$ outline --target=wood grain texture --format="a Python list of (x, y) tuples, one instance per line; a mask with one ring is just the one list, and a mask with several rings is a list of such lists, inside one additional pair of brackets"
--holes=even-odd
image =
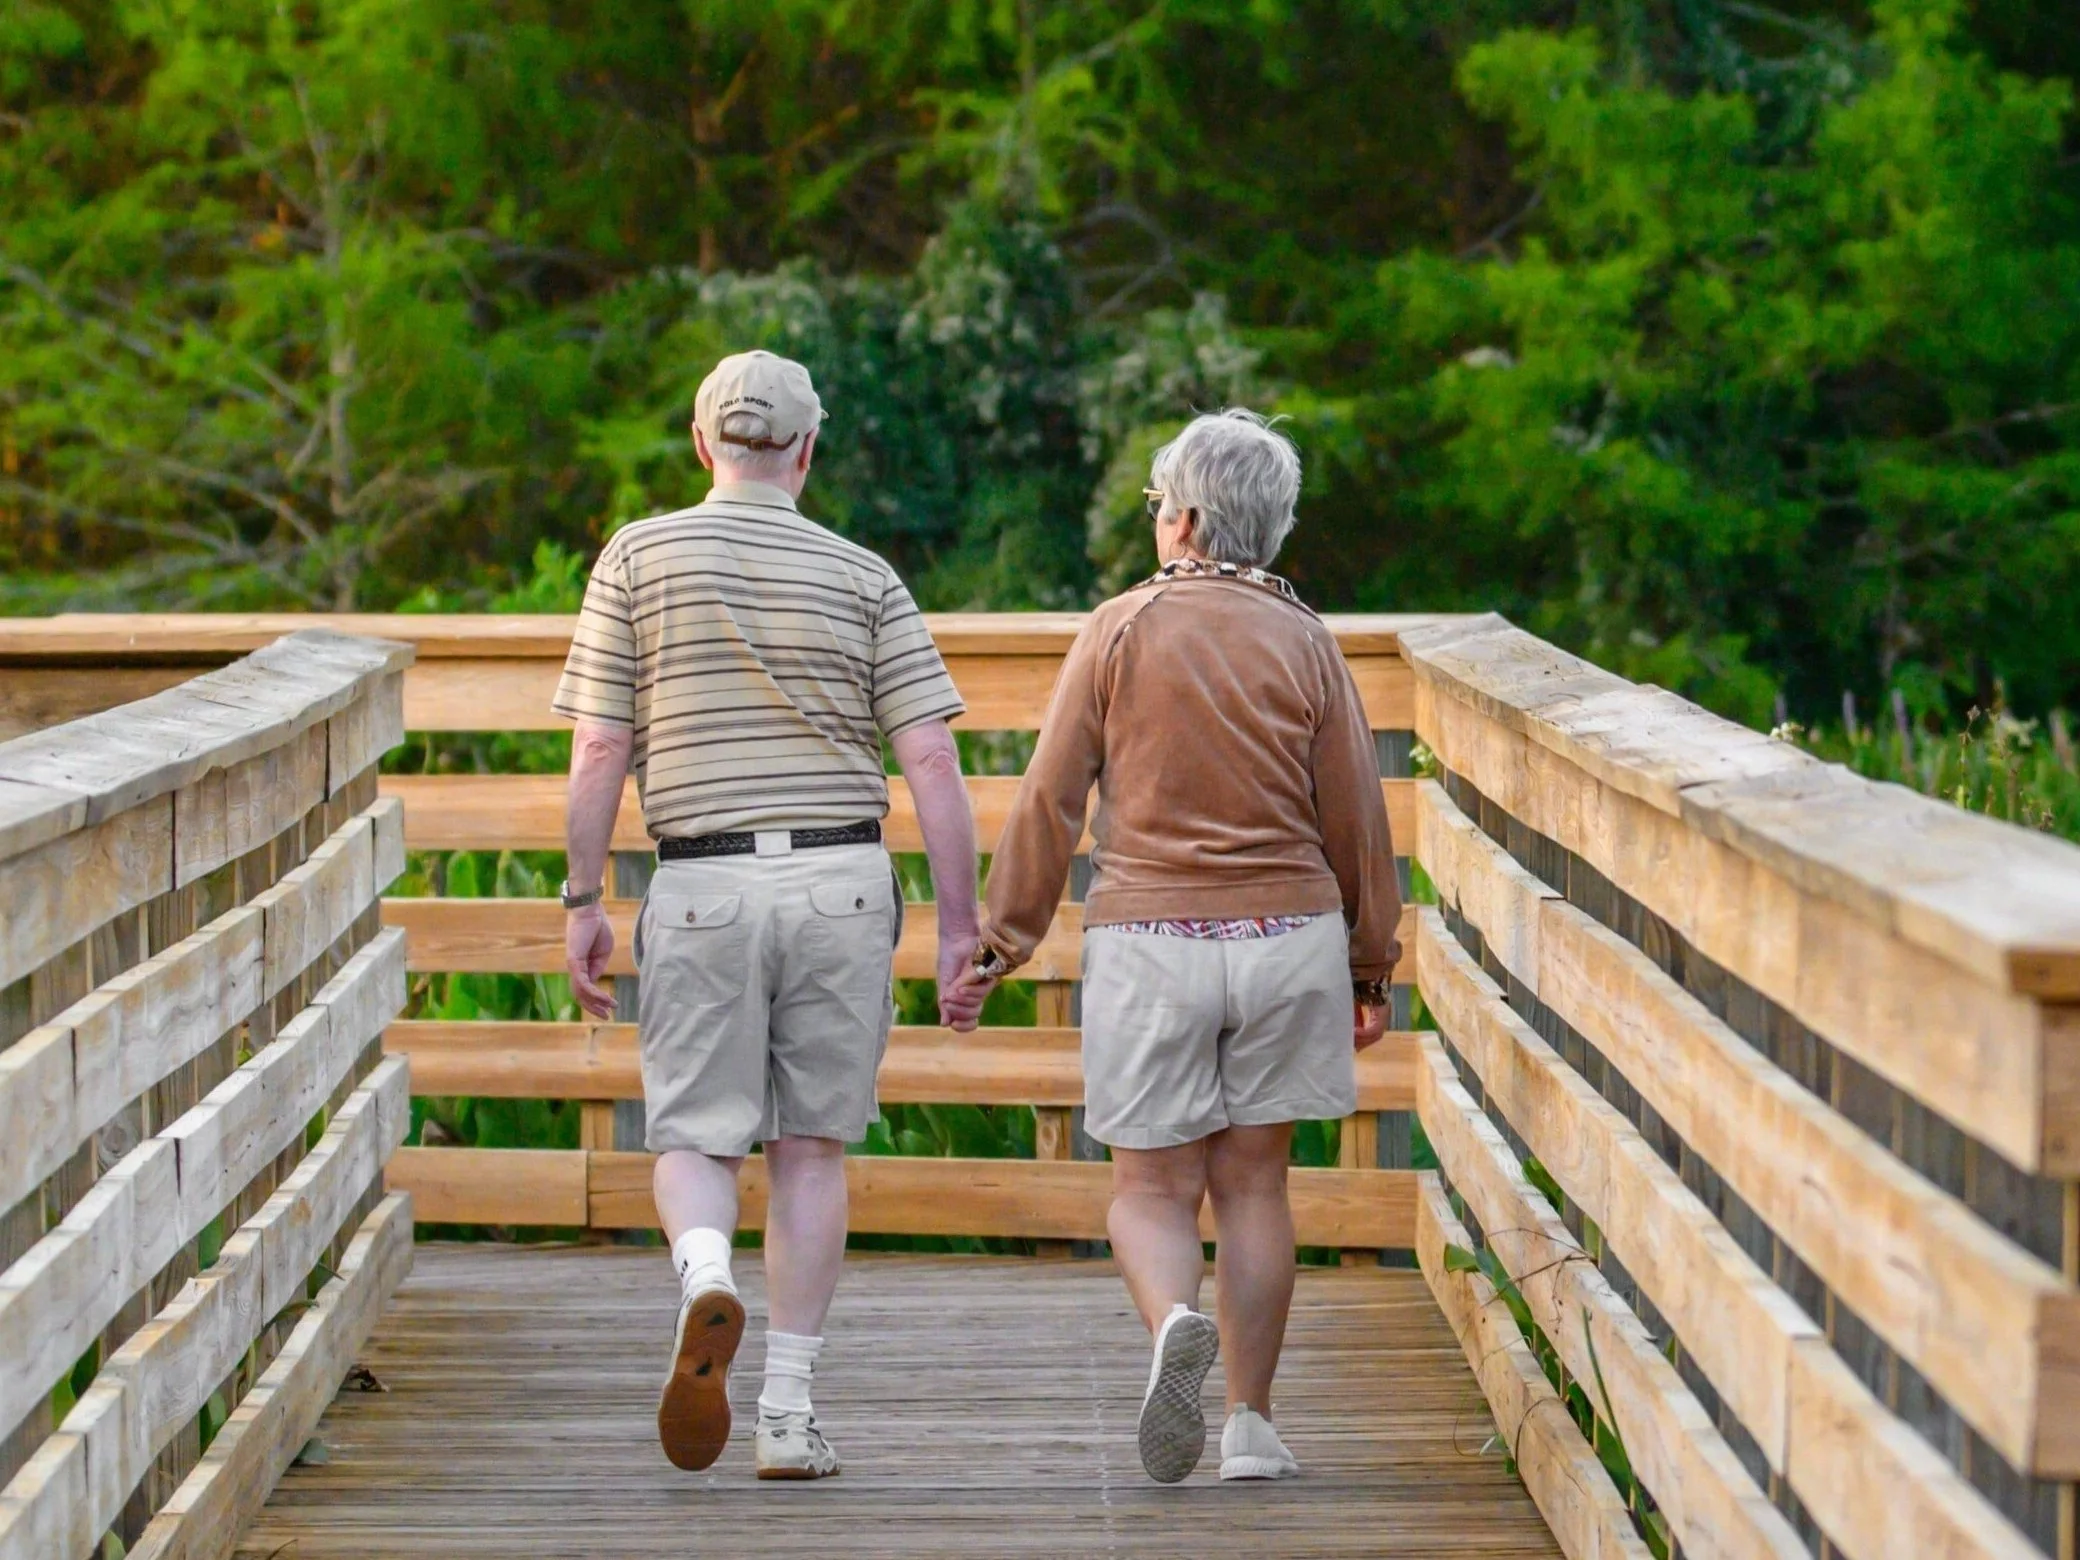
[(1133, 1419), (1147, 1375), (1148, 1340), (1108, 1262), (854, 1256), (839, 1287), (815, 1381), (818, 1416), (846, 1462), (843, 1478), (809, 1488), (775, 1487), (752, 1479), (748, 1422), (762, 1367), (766, 1287), (757, 1252), (740, 1252), (736, 1270), (752, 1319), (732, 1380), (740, 1427), (714, 1470), (690, 1477), (669, 1467), (655, 1446), (655, 1391), (670, 1345), (676, 1290), (660, 1251), (425, 1245), (362, 1357), (390, 1391), (340, 1394), (317, 1431), (330, 1459), (291, 1469), (239, 1549), (240, 1560), (393, 1560), (404, 1555), (511, 1560), (682, 1560), (690, 1554), (861, 1560), (1033, 1560), (1102, 1555), (1244, 1560), (1303, 1555), (1331, 1560), (1541, 1560), (1558, 1554), (1531, 1501), (1497, 1455), (1474, 1455), (1489, 1431), (1485, 1407), (1447, 1326), (1416, 1273), (1308, 1269), (1301, 1274), (1279, 1380), (1280, 1422), (1306, 1473), (1286, 1485), (1221, 1485), (1210, 1456), (1183, 1486), (1157, 1487), (1142, 1475), (1133, 1446)]
[(164, 795), (101, 821), (49, 839), (0, 864), (0, 890), (4, 890), (8, 914), (0, 918), (0, 989), (33, 973), (113, 919), (170, 891), (173, 886), (173, 798)]
[(196, 1416), (214, 1387), (231, 1373), (266, 1323), (304, 1295), (304, 1283), (363, 1192), (380, 1178), (383, 1160), (402, 1138), (410, 1115), (404, 1064), (391, 1061), (378, 1069), (342, 1106), (318, 1144), (262, 1208), (227, 1241), (216, 1264), (193, 1281), (106, 1361), (33, 1467), (0, 1498), (0, 1560), (33, 1560), (85, 1551), (111, 1526), (155, 1459)]
[(1899, 1545), (1901, 1533), (1923, 1533), (1930, 1556), (2012, 1556), (2021, 1537), (1949, 1462), (1897, 1419), (1844, 1366), (1816, 1323), (1783, 1294), (1636, 1131), (1505, 1006), (1499, 991), (1452, 940), (1441, 934), (1424, 942), (1424, 989), (1443, 1028), (1480, 1078), (1488, 1096), (1601, 1235), (1757, 1443), (1774, 1475), (1786, 1477), (1842, 1554), (1857, 1560), (1883, 1560), (1924, 1551)]
[[(414, 850), (564, 849), (567, 778), (560, 775), (383, 775), (380, 794), (403, 802), (406, 843)], [(966, 778), (979, 848), (989, 853), (1001, 835), (1020, 781), (1014, 776), (970, 776)], [(890, 809), (883, 823), (885, 847), (894, 852), (920, 853), (924, 848), (913, 800), (902, 776), (889, 777)], [(1382, 781), (1391, 831), (1398, 849), (1411, 854), (1415, 837), (1414, 780), (1392, 779)], [(651, 851), (655, 845), (645, 829), (633, 778), (627, 780), (611, 843), (614, 851)], [(1077, 849), (1087, 852), (1091, 842), (1087, 829)]]
[(55, 665), (51, 666), (0, 668), (0, 742), (100, 713), (113, 707), (166, 691), (196, 674), (193, 666), (84, 667)]
[(1499, 992), (1439, 922), (1421, 943), (1422, 990), (1441, 1028), (1481, 1080), (1488, 1098), (1605, 1238), (1753, 1438), (1773, 1471), (1785, 1471), (1788, 1440), (1786, 1395), (1790, 1352), (1799, 1341), (1821, 1337), (1820, 1328), (1776, 1286), (1634, 1128), (1576, 1074), (1501, 1000)]
[[(972, 1235), (1064, 1239), (1103, 1239), (1112, 1170), (1102, 1163), (853, 1156), (846, 1159), (853, 1232), (916, 1235)], [(424, 1222), (583, 1226), (612, 1229), (656, 1228), (651, 1192), (652, 1155), (544, 1150), (405, 1149), (391, 1160), (388, 1185), (415, 1194)], [(1300, 1244), (1406, 1248), (1412, 1237), (1413, 1172), (1306, 1169), (1291, 1172), (1291, 1195)], [(753, 1156), (740, 1177), (741, 1228), (763, 1228), (766, 1189), (762, 1161)], [(1211, 1239), (1210, 1211), (1201, 1218)]]
[(2035, 999), (1996, 988), (1949, 959), (1936, 958), (1839, 901), (1806, 892), (1770, 867), (1693, 827), (1686, 820), (1592, 777), (1571, 761), (1425, 683), (1418, 690), (1425, 736), (1446, 763), (1507, 813), (1576, 854), (1663, 920), (1697, 950), (1859, 1061), (2026, 1170), (2055, 1175), (2080, 1172), (2080, 1100), (2054, 1082), (2080, 1075), (2079, 1034), (2061, 1029)]
[(1418, 679), (1441, 696), (1501, 724), (1593, 779), (1674, 818), (1771, 872), (1801, 895), (1822, 899), (2004, 991), (2068, 1000), (2080, 997), (2080, 847), (1953, 808), (1898, 786), (1876, 784), (1707, 713), (1661, 690), (1638, 688), (1494, 619), (1412, 630), (1401, 642)]
[[(632, 1100), (643, 1097), (636, 1029), (631, 1024), (413, 1020), (391, 1024), (384, 1034), (387, 1053), (411, 1057), (414, 1091), (419, 1094), (541, 1099)], [(1083, 1104), (1079, 1030), (1069, 1028), (984, 1028), (963, 1035), (935, 1027), (894, 1027), (876, 1084), (882, 1102), (1068, 1107)], [(1412, 1109), (1416, 1052), (1413, 1034), (1392, 1032), (1356, 1057), (1360, 1111)]]
[[(1507, 969), (1600, 1051), (1650, 1105), (1860, 1317), (1925, 1376), (2013, 1463), (2053, 1477), (2080, 1472), (2080, 1290), (1889, 1153), (1750, 1046), (1637, 949), (1571, 904), (1521, 891), (1527, 873), (1428, 782), (1420, 793), (1422, 841), (1440, 846), (1440, 894), (1457, 900)], [(1462, 966), (1441, 953), (1425, 967), (1447, 983)]]
[(1484, 1274), (1446, 1269), (1445, 1247), (1470, 1248), (1470, 1238), (1453, 1213), (1434, 1175), (1423, 1173), (1417, 1194), (1415, 1247), (1421, 1272), (1472, 1368), (1529, 1492), (1568, 1560), (1650, 1560), (1651, 1553), (1633, 1527), (1625, 1505)]
[(1424, 1045), (1419, 1110), (1443, 1174), (1472, 1211), (1492, 1250), (1574, 1378), (1583, 1382), (1598, 1413), (1619, 1432), (1632, 1468), (1653, 1496), (1684, 1554), (1806, 1560), (1805, 1544), (1752, 1479), (1637, 1317), (1623, 1304), (1544, 1197), (1529, 1182), (1507, 1144), (1460, 1083), (1437, 1040)]
[(0, 1381), (0, 1426), (10, 1430), (80, 1357), (124, 1305), (267, 1164), (293, 1144), (402, 1002), (404, 979), (401, 939), (395, 933), (380, 935), (358, 953), (281, 1035), (159, 1134), (125, 1155), (47, 1236), (0, 1275), (0, 1357), (11, 1361)]
[(234, 1412), (201, 1461), (151, 1523), (130, 1552), (132, 1560), (222, 1560), (232, 1554), (241, 1533), (262, 1508), (272, 1488), (307, 1441), (373, 1329), (383, 1306), (412, 1266), (412, 1212), (408, 1197), (389, 1197), (371, 1213), (349, 1247), (339, 1269), (295, 1327), (287, 1344)]

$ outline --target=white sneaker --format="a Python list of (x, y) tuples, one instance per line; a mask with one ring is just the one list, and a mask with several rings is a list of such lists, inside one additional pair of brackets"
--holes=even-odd
[(659, 1440), (670, 1462), (685, 1471), (700, 1471), (714, 1464), (726, 1445), (731, 1426), (727, 1375), (744, 1333), (745, 1311), (728, 1274), (720, 1272), (689, 1275), (679, 1312), (671, 1369), (663, 1388), (658, 1411)]
[(823, 1435), (812, 1414), (769, 1417), (762, 1413), (756, 1428), (755, 1441), (756, 1475), (761, 1480), (808, 1480), (837, 1476), (841, 1471), (840, 1460)]
[(1214, 1321), (1180, 1302), (1163, 1321), (1156, 1335), (1150, 1376), (1138, 1423), (1138, 1448), (1145, 1471), (1156, 1483), (1178, 1483), (1193, 1471), (1203, 1453), (1207, 1428), (1200, 1396), (1203, 1383), (1218, 1354), (1218, 1333)]
[(1272, 1423), (1244, 1404), (1236, 1408), (1225, 1424), (1222, 1436), (1222, 1461), (1220, 1476), (1222, 1480), (1265, 1480), (1289, 1478), (1299, 1475), (1299, 1465), (1282, 1441)]

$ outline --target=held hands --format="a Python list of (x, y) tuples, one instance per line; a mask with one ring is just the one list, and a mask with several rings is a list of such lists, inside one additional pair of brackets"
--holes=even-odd
[(1389, 1016), (1387, 1008), (1354, 1003), (1354, 1018), (1353, 1041), (1355, 1051), (1361, 1051), (1379, 1041), (1385, 1032)]
[(596, 1019), (612, 1018), (616, 1000), (605, 984), (607, 967), (615, 943), (612, 928), (603, 907), (596, 904), (566, 913), (566, 966), (575, 995), (582, 1009)]
[(971, 1032), (977, 1027), (982, 1006), (994, 982), (977, 985), (971, 959), (980, 940), (974, 932), (950, 933), (942, 929), (937, 954), (937, 985), (941, 1024), (958, 1032)]

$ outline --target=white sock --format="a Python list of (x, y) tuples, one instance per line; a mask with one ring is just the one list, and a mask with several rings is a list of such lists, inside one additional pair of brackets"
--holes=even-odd
[(673, 1243), (671, 1250), (673, 1263), (685, 1291), (690, 1293), (696, 1283), (706, 1283), (718, 1279), (734, 1290), (731, 1268), (732, 1240), (728, 1233), (717, 1229), (696, 1227), (686, 1230)]
[(811, 1412), (810, 1387), (815, 1361), (823, 1346), (824, 1338), (769, 1331), (763, 1388), (758, 1401), (761, 1415), (768, 1418), (807, 1414)]

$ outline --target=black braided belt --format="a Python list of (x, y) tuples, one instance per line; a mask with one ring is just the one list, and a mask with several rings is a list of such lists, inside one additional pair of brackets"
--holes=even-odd
[[(661, 863), (711, 857), (756, 854), (756, 834), (749, 832), (711, 834), (689, 838), (665, 838), (658, 842), (657, 854)], [(879, 820), (870, 820), (842, 827), (789, 830), (791, 850), (799, 850), (826, 847), (879, 843), (883, 835)]]

